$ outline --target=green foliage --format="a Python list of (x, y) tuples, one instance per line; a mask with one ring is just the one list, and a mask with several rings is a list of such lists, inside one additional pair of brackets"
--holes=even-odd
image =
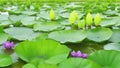
[[(62, 45), (55, 41), (51, 40), (43, 40), (39, 41), (27, 41), (20, 43), (15, 47), (15, 51), (19, 57), (23, 60), (27, 62), (32, 62), (37, 59), (38, 62), (41, 63), (42, 63), (57, 64), (66, 59), (69, 53), (70, 49), (63, 45)], [(45, 43), (48, 42), (50, 43)]]
[(87, 30), (87, 34), (86, 32), (87, 35), (87, 39), (92, 40), (90, 41), (101, 42), (108, 40), (112, 35), (112, 32), (109, 28), (105, 28), (99, 27), (100, 28), (96, 28)]
[(101, 65), (102, 68), (119, 68), (120, 62), (119, 64), (120, 58), (119, 59), (120, 55), (120, 52), (118, 51), (114, 51), (110, 50), (106, 51), (108, 50), (102, 50), (94, 52), (88, 56), (88, 60), (89, 59), (100, 65)]
[(120, 44), (118, 43), (111, 43), (104, 45), (104, 49), (107, 50), (115, 50), (120, 51)]
[(12, 37), (13, 38), (19, 40), (31, 40), (37, 37), (40, 33), (36, 32), (32, 32), (34, 31), (30, 28), (24, 27), (11, 27), (13, 28), (8, 28), (4, 30), (5, 32), (6, 33)]
[(60, 62), (59, 68), (102, 68), (100, 66), (90, 60), (86, 59), (78, 58), (70, 58), (66, 60), (61, 63)]
[(8, 55), (0, 54), (0, 67), (3, 67), (8, 66), (12, 64), (12, 58)]
[(70, 42), (73, 43), (79, 43), (86, 38), (86, 32), (82, 30), (77, 30), (79, 31), (75, 30), (63, 30), (61, 31), (57, 31), (53, 32), (48, 35), (48, 38), (53, 39), (62, 43), (66, 43)]

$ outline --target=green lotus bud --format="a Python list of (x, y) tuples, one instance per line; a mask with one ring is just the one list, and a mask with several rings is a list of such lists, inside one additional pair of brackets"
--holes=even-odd
[(83, 29), (85, 26), (85, 20), (82, 20), (82, 22), (78, 21), (78, 28), (79, 28)]
[(86, 17), (86, 25), (91, 26), (92, 24), (92, 16), (89, 12)]
[(78, 17), (78, 13), (75, 11), (74, 11), (70, 14), (69, 18), (69, 22), (72, 24), (74, 24), (76, 21)]
[(94, 19), (95, 26), (96, 26), (100, 25), (101, 19), (101, 17), (99, 13), (97, 13)]
[(54, 10), (51, 9), (49, 13), (49, 16), (50, 20), (55, 20), (56, 17), (55, 14)]

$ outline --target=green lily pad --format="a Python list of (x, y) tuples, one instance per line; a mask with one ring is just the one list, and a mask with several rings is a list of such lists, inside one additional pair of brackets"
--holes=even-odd
[(107, 50), (115, 50), (120, 51), (120, 43), (110, 43), (105, 45), (104, 44), (104, 49)]
[(63, 31), (59, 31), (51, 32), (48, 36), (48, 38), (53, 39), (62, 43), (71, 42), (71, 43), (75, 43), (80, 42), (86, 38), (86, 32), (82, 30), (61, 30)]
[(33, 16), (28, 16), (24, 17), (21, 21), (21, 23), (24, 25), (29, 25), (27, 26), (32, 25), (36, 23), (35, 21), (35, 17)]
[(0, 67), (3, 67), (8, 66), (12, 64), (12, 58), (8, 55), (6, 55), (0, 54)]
[(6, 21), (0, 21), (0, 26), (7, 26), (11, 24), (12, 22), (8, 20), (4, 20)]
[(89, 29), (87, 32), (87, 39), (95, 42), (102, 42), (108, 40), (112, 35), (112, 31), (108, 28), (104, 28), (100, 27), (100, 28)]
[(107, 50), (102, 50), (94, 52), (88, 56), (88, 60), (89, 59), (102, 66), (102, 68), (119, 68), (120, 62), (119, 64), (120, 58), (119, 59), (120, 55), (120, 52), (119, 51)]
[(44, 63), (53, 64), (57, 64), (66, 59), (69, 54), (70, 50), (67, 46), (62, 45), (55, 41), (51, 40), (41, 40), (39, 41), (27, 41), (20, 43), (15, 47), (15, 51), (18, 56), (23, 60), (27, 62), (32, 62), (37, 59), (38, 62), (39, 60), (39, 63)]
[(43, 40), (48, 39), (48, 34), (47, 33), (43, 33), (41, 34), (37, 37), (33, 40)]
[(33, 11), (23, 11), (22, 14), (29, 15), (34, 15), (38, 13), (34, 11)]
[(66, 60), (61, 63), (60, 62), (59, 68), (101, 68), (101, 67), (92, 61), (88, 60), (89, 59), (76, 58), (70, 58)]
[(102, 20), (100, 24), (101, 26), (105, 27), (109, 27), (115, 25), (117, 22), (117, 20), (113, 19), (109, 19), (105, 20)]
[(44, 22), (42, 23), (36, 23), (34, 27), (34, 30), (37, 31), (43, 31), (47, 32), (59, 29), (63, 26), (56, 22), (45, 22), (47, 23)]
[(22, 19), (26, 16), (24, 15), (10, 15), (9, 18), (13, 23), (13, 24), (17, 22), (20, 22), (21, 20)]
[(69, 18), (70, 13), (61, 13), (60, 16), (64, 18)]
[(34, 65), (29, 63), (27, 64), (26, 64), (21, 68), (38, 68)]
[(108, 39), (112, 42), (116, 42), (114, 43), (120, 42), (120, 29), (113, 29), (113, 31), (112, 29), (113, 33), (110, 39)]
[(50, 20), (49, 15), (48, 17), (48, 12), (44, 11), (41, 11), (39, 15), (38, 13), (38, 16), (44, 19)]
[(7, 20), (8, 20), (8, 17), (10, 16), (6, 15), (0, 15), (0, 21)]
[(45, 64), (40, 64), (39, 63), (38, 68), (59, 68), (55, 65)]
[(29, 28), (23, 27), (14, 27), (12, 28), (8, 28), (3, 30), (13, 38), (17, 39), (18, 40), (31, 40), (37, 37), (40, 33), (36, 32), (33, 32), (33, 30)]
[(3, 33), (0, 32), (0, 44), (1, 44), (6, 41), (7, 41), (7, 40), (9, 37), (7, 34)]

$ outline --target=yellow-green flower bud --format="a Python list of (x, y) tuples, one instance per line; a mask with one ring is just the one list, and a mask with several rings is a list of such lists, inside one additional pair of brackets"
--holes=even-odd
[(74, 24), (76, 21), (78, 17), (78, 13), (75, 11), (74, 11), (70, 14), (69, 18), (69, 22), (72, 24)]
[(86, 25), (91, 26), (92, 24), (92, 16), (89, 12), (86, 17)]
[(99, 13), (97, 13), (94, 19), (95, 26), (96, 26), (100, 25), (101, 19), (101, 17)]
[(78, 21), (78, 28), (79, 28), (83, 29), (85, 26), (85, 20), (82, 20), (82, 22)]
[(56, 17), (55, 13), (53, 9), (51, 9), (49, 13), (49, 16), (50, 20), (55, 20), (56, 18)]

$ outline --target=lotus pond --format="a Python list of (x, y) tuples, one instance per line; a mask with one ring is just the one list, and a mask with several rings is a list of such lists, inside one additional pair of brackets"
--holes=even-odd
[(97, 1), (91, 0), (82, 1), (80, 0), (76, 1), (68, 0), (67, 2), (64, 0), (58, 1), (54, 0), (49, 1), (45, 0), (41, 1), (37, 0), (10, 0), (12, 1), (6, 0), (0, 0), (0, 68), (120, 68), (120, 1), (109, 0), (101, 1), (95, 0)]

